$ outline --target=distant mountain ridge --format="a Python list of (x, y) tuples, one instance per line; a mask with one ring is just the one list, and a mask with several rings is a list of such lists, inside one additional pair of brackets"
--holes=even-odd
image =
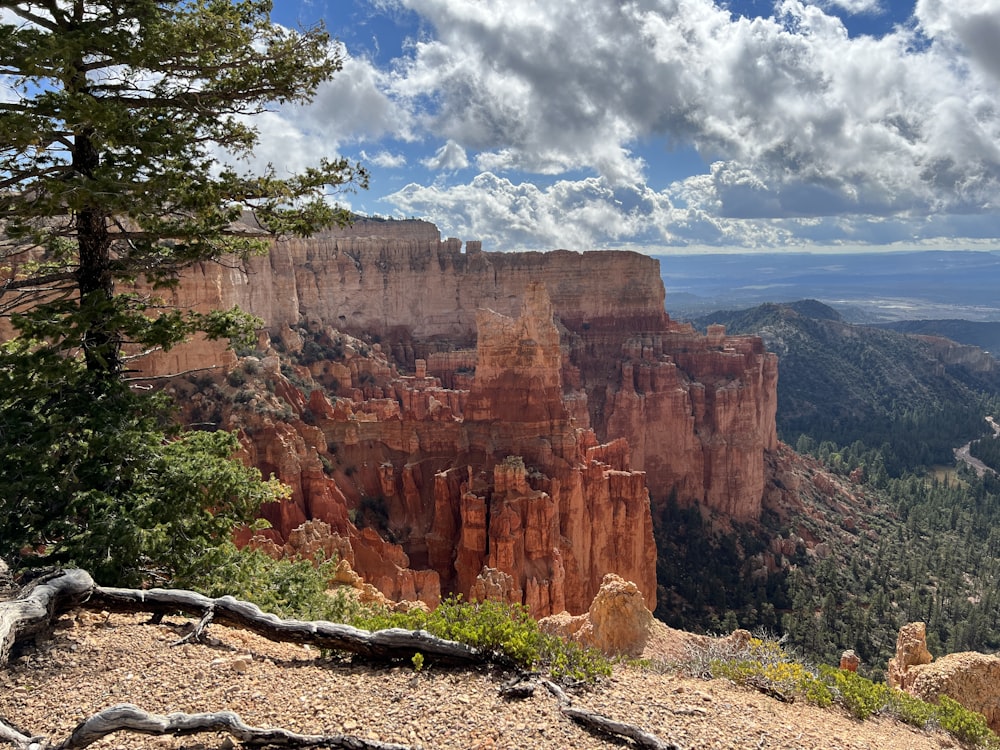
[(960, 343), (978, 347), (990, 353), (995, 357), (1000, 356), (1000, 322), (985, 322), (960, 319), (939, 319), (937, 320), (908, 320), (877, 324), (877, 327), (892, 330), (903, 333), (941, 336)]
[(667, 310), (674, 319), (690, 320), (724, 307), (745, 309), (767, 302), (785, 303), (813, 297), (835, 307), (851, 322), (871, 323), (919, 319), (963, 319), (977, 321), (1000, 321), (1000, 253), (985, 251), (910, 251), (904, 252), (828, 253), (790, 253), (766, 252), (719, 254), (677, 254), (661, 257), (661, 273), (667, 293)]
[(914, 466), (950, 462), (952, 448), (984, 431), (982, 402), (1000, 393), (1000, 369), (984, 365), (982, 352), (942, 339), (925, 339), (878, 327), (845, 323), (836, 310), (813, 299), (784, 304), (770, 303), (739, 311), (718, 311), (692, 321), (699, 327), (723, 323), (730, 334), (760, 334), (769, 349), (779, 356), (779, 377), (777, 422), (780, 437), (794, 446), (803, 434), (818, 442), (828, 440), (843, 446), (860, 440), (872, 448), (887, 443), (887, 461), (894, 473)]

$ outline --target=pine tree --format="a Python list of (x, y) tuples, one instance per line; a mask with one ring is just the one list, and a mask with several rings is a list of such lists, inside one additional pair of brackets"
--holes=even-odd
[[(0, 310), (8, 314), (34, 305), (35, 332), (65, 350), (82, 351), (89, 370), (115, 379), (120, 373), (122, 343), (167, 347), (197, 329), (232, 331), (219, 319), (179, 313), (148, 319), (142, 302), (118, 293), (117, 284), (138, 279), (169, 285), (190, 264), (262, 251), (262, 232), (305, 234), (348, 218), (345, 211), (328, 203), (327, 191), (365, 182), (365, 172), (343, 160), (324, 160), (301, 173), (282, 177), (273, 165), (263, 174), (242, 173), (219, 162), (220, 153), (236, 158), (250, 155), (259, 140), (250, 118), (272, 104), (307, 101), (342, 64), (322, 27), (295, 33), (270, 23), (270, 1), (74, 0), (70, 2), (0, 2), (0, 72), (9, 88), (0, 99)], [(252, 228), (238, 222), (247, 209), (256, 216)]]
[(147, 301), (127, 292), (133, 282), (169, 287), (192, 264), (226, 259), (229, 263), (266, 250), (269, 234), (304, 234), (348, 220), (348, 213), (330, 200), (335, 191), (366, 186), (366, 172), (342, 159), (323, 160), (295, 175), (273, 166), (258, 174), (231, 165), (252, 154), (259, 140), (252, 118), (272, 105), (306, 102), (341, 66), (340, 54), (321, 27), (294, 32), (270, 23), (271, 3), (260, 0), (71, 0), (0, 2), (0, 315), (10, 318), (18, 335), (0, 348), (0, 553), (20, 562), (76, 562), (96, 566), (101, 582), (133, 581), (152, 572), (170, 577), (252, 515), (259, 502), (280, 499), (283, 489), (228, 459), (237, 445), (230, 436), (175, 435), (161, 399), (131, 390), (123, 379), (123, 347), (167, 348), (197, 330), (219, 338), (246, 332), (252, 321), (238, 312), (201, 314), (180, 310), (150, 314)]

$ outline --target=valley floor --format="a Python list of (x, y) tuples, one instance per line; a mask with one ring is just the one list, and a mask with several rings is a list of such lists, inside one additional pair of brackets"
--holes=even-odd
[[(152, 713), (234, 710), (250, 725), (280, 727), (304, 733), (342, 733), (425, 748), (610, 748), (624, 745), (588, 732), (559, 714), (556, 699), (541, 687), (525, 700), (505, 700), (497, 694), (504, 675), (481, 671), (427, 668), (416, 674), (409, 666), (380, 669), (327, 660), (314, 649), (274, 643), (242, 631), (212, 625), (208, 644), (169, 645), (189, 629), (191, 622), (177, 617), (158, 625), (144, 624), (145, 617), (82, 612), (61, 618), (53, 635), (0, 671), (0, 714), (23, 732), (62, 740), (82, 718), (115, 704), (132, 703)], [(613, 676), (592, 688), (571, 694), (573, 705), (638, 726), (684, 748), (780, 748), (810, 750), (928, 750), (956, 746), (954, 739), (942, 733), (922, 732), (884, 717), (858, 722), (839, 709), (820, 709), (800, 702), (790, 705), (721, 680), (706, 681), (678, 676), (674, 670), (617, 667)], [(92, 747), (105, 749), (233, 748), (230, 738), (212, 734), (181, 738), (118, 734), (105, 738)], [(683, 651), (685, 635), (662, 626), (646, 652), (654, 661), (676, 659)]]

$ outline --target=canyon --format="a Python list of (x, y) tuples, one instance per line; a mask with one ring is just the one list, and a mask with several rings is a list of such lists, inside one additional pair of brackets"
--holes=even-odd
[(722, 326), (709, 327), (707, 335), (668, 318), (657, 260), (630, 251), (484, 253), (479, 243), (446, 239), (426, 221), (364, 221), (311, 238), (280, 241), (243, 267), (207, 263), (191, 269), (165, 302), (202, 310), (239, 306), (263, 320), (256, 351), (226, 352), (215, 342), (197, 341), (146, 358), (145, 374), (167, 374), (223, 366), (227, 377), (215, 376), (212, 395), (205, 377), (174, 378), (171, 386), (193, 421), (211, 421), (242, 430), (246, 460), (292, 486), (292, 499), (262, 512), (272, 526), (258, 542), (282, 550), (298, 526), (311, 519), (329, 525), (327, 546), (388, 597), (436, 602), (442, 595), (487, 596), (525, 604), (534, 616), (586, 611), (608, 572), (635, 583), (653, 610), (656, 596), (655, 552), (650, 509), (671, 499), (741, 523), (758, 519), (767, 484), (767, 457), (778, 449), (775, 424), (777, 360), (755, 336), (728, 336)]

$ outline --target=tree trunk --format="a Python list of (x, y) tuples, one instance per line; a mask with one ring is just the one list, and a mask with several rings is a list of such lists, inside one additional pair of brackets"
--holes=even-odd
[(38, 580), (21, 592), (11, 601), (0, 603), (0, 668), (5, 667), (15, 644), (46, 630), (58, 615), (86, 601), (94, 588), (94, 581), (85, 570), (68, 570), (52, 576)]
[[(101, 378), (118, 378), (121, 369), (120, 350), (120, 335), (108, 326), (114, 292), (114, 281), (111, 269), (111, 238), (108, 228), (109, 214), (99, 206), (89, 205), (78, 211), (75, 216), (75, 227), (78, 246), (78, 268), (76, 274), (83, 330), (82, 345), (88, 370)], [(92, 139), (92, 131), (88, 129), (74, 136), (73, 169), (80, 179), (93, 179), (100, 160), (100, 155)]]

